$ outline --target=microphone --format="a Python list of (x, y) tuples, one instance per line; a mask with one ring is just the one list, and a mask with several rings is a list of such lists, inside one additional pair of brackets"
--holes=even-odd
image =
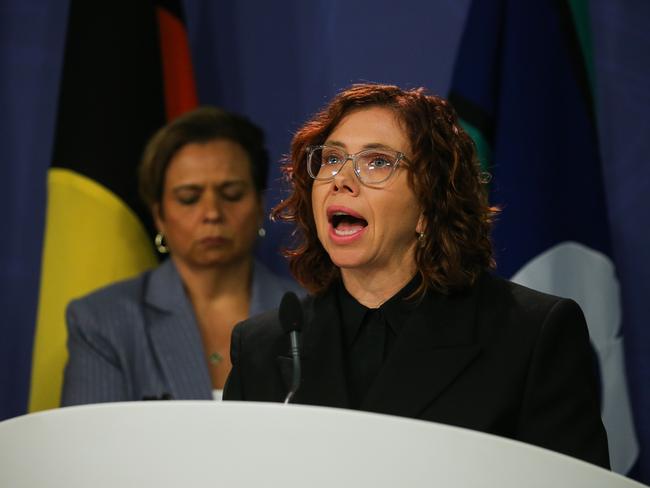
[(291, 387), (284, 401), (285, 404), (289, 403), (300, 386), (301, 376), (301, 370), (298, 338), (304, 321), (302, 308), (299, 300), (295, 293), (291, 292), (286, 292), (282, 298), (279, 309), (279, 318), (283, 331), (289, 335), (291, 344), (291, 353), (293, 361), (293, 371)]

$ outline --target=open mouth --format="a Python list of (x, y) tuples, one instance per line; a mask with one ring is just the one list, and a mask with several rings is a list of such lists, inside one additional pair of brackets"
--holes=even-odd
[(348, 236), (353, 235), (359, 232), (368, 225), (368, 222), (360, 215), (348, 210), (334, 209), (328, 211), (328, 219), (336, 235), (343, 236)]

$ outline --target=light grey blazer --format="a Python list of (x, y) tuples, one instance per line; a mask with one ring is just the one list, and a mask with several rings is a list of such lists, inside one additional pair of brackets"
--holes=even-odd
[[(184, 290), (181, 279), (172, 261), (168, 259), (159, 266), (132, 279), (116, 283), (71, 302), (66, 311), (69, 359), (65, 369), (61, 406), (80, 404), (150, 399), (212, 399), (212, 386), (200, 334), (192, 306)], [(278, 307), (283, 294), (289, 290), (304, 294), (298, 285), (290, 280), (276, 276), (261, 263), (256, 261), (253, 270), (250, 316)]]

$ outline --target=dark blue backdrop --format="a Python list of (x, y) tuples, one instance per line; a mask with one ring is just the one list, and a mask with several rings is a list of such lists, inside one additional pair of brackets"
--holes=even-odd
[[(401, 1), (399, 10), (390, 0), (372, 1), (368, 0), (354, 1), (332, 0), (269, 2), (245, 1), (187, 2), (186, 16), (196, 65), (197, 83), (201, 102), (219, 105), (247, 114), (266, 129), (273, 161), (278, 161), (288, 149), (293, 131), (341, 88), (363, 80), (393, 83), (409, 87), (425, 86), (436, 93), (445, 94), (449, 84), (469, 0), (425, 2), (414, 0)], [(279, 272), (285, 264), (278, 258), (278, 242), (283, 229), (278, 225), (269, 227), (269, 237), (259, 250), (260, 256)], [(272, 184), (268, 197), (269, 205), (280, 199), (279, 187)], [(277, 164), (271, 174), (272, 182), (279, 177)]]
[(0, 3), (0, 131), (0, 180), (4, 189), (0, 193), (0, 208), (6, 209), (0, 221), (0, 309), (2, 313), (0, 320), (0, 419), (24, 413), (26, 409), (38, 294), (45, 209), (46, 172), (49, 167), (53, 141), (58, 87), (62, 64), (64, 42), (67, 19), (67, 2), (50, 2), (46, 0), (17, 0)]
[[(330, 0), (267, 2), (259, 0), (187, 0), (186, 12), (201, 102), (215, 104), (247, 114), (267, 130), (272, 159), (276, 161), (287, 151), (292, 132), (334, 93), (353, 82), (366, 80), (396, 83), (406, 87), (423, 86), (438, 94), (447, 94), (469, 0), (404, 1)], [(0, 346), (0, 420), (26, 411), (33, 334), (37, 303), (44, 216), (46, 171), (50, 163), (67, 15), (67, 1), (5, 0), (0, 5), (0, 179), (3, 185), (0, 200), (4, 212), (0, 245)], [(650, 230), (646, 216), (650, 210), (650, 136), (649, 94), (650, 78), (650, 34), (647, 28), (650, 6), (645, 0), (591, 1), (599, 128), (612, 242), (622, 285), (628, 370), (645, 470), (644, 479), (650, 482), (650, 388), (650, 327), (647, 323), (647, 291), (650, 281)], [(273, 268), (284, 269), (276, 248), (285, 230), (269, 225), (269, 236), (258, 252)], [(281, 196), (276, 165), (268, 198), (269, 207)]]

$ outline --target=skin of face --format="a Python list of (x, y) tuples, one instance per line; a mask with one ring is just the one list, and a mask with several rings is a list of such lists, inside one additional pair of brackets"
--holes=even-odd
[(164, 236), (172, 258), (183, 267), (196, 268), (228, 266), (250, 258), (262, 219), (263, 211), (262, 203), (254, 188), (249, 157), (241, 145), (231, 140), (222, 139), (203, 143), (191, 143), (182, 147), (171, 160), (166, 171), (161, 204), (154, 206), (153, 213), (157, 228)]
[[(334, 264), (340, 268), (345, 282), (346, 274), (362, 273), (390, 279), (414, 274), (415, 266), (414, 254), (417, 241), (417, 234), (423, 227), (424, 222), (417, 199), (407, 180), (408, 170), (400, 164), (393, 175), (385, 182), (374, 186), (363, 185), (354, 174), (352, 161), (348, 160), (339, 173), (330, 181), (314, 181), (312, 189), (312, 204), (318, 237)], [(348, 113), (330, 135), (324, 144), (339, 146), (349, 155), (369, 148), (387, 148), (404, 153), (408, 159), (411, 149), (409, 140), (393, 112), (384, 107), (373, 107)], [(334, 209), (353, 212), (367, 221), (367, 226), (357, 234), (337, 236), (328, 214)], [(348, 233), (360, 227), (348, 226)]]

